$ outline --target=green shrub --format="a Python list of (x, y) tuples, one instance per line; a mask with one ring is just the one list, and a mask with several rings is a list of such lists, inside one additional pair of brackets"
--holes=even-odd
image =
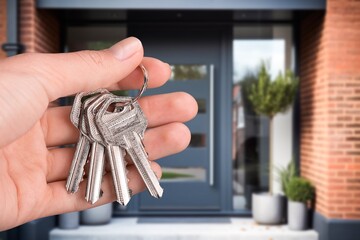
[(252, 81), (252, 83), (247, 85), (247, 95), (248, 99), (252, 105), (255, 112), (260, 115), (264, 115), (272, 119), (276, 114), (280, 112), (284, 112), (290, 107), (293, 102), (295, 98), (299, 81), (295, 74), (290, 70), (285, 71), (285, 73), (280, 72), (273, 81), (271, 77), (269, 68), (264, 61), (260, 65), (258, 75), (258, 81)]
[(287, 196), (288, 196), (287, 190), (289, 182), (298, 175), (298, 171), (294, 160), (292, 160), (286, 167), (280, 168), (277, 169), (279, 180), (281, 184), (282, 190), (286, 197)]
[(312, 184), (307, 180), (303, 178), (299, 177), (296, 177), (291, 179), (287, 187), (287, 197), (292, 201), (302, 202), (306, 202), (311, 200), (314, 198), (315, 190)]

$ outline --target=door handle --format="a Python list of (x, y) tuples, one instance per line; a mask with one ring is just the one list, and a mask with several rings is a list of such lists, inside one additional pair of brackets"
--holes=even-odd
[(209, 113), (209, 163), (209, 184), (210, 186), (214, 186), (214, 64), (211, 64), (209, 67), (210, 72), (209, 73), (210, 80), (209, 95), (209, 106), (210, 104)]

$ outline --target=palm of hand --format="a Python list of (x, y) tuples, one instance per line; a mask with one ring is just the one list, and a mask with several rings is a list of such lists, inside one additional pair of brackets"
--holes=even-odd
[(0, 149), (0, 156), (2, 160), (0, 163), (0, 180), (1, 188), (6, 190), (5, 197), (0, 198), (0, 222), (5, 223), (4, 227), (16, 225), (45, 215), (44, 213), (51, 207), (52, 193), (47, 181), (47, 176), (49, 167), (49, 163), (48, 159), (50, 155), (45, 143), (43, 130), (39, 121), (34, 127), (19, 139)]

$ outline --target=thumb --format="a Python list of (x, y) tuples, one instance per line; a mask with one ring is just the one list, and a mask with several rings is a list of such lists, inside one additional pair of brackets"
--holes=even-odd
[(89, 91), (101, 88), (105, 88), (121, 80), (132, 72), (141, 62), (143, 58), (143, 48), (141, 42), (137, 38), (131, 37), (117, 43), (108, 49), (98, 51), (88, 50), (69, 53), (53, 54), (28, 54), (23, 54), (24, 58), (29, 57), (29, 62), (25, 60), (22, 62), (34, 63), (26, 66), (30, 67), (46, 91), (49, 101), (52, 101), (60, 97), (70, 95), (82, 91)]

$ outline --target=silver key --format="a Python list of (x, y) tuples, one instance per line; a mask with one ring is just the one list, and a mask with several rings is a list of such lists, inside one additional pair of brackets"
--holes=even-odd
[[(129, 190), (128, 185), (127, 171), (126, 166), (127, 162), (126, 162), (124, 157), (125, 153), (124, 149), (120, 148), (119, 146), (110, 144), (104, 139), (99, 141), (106, 147), (106, 155), (111, 167), (111, 171), (117, 200), (121, 205), (127, 205), (131, 198), (131, 190)], [(132, 99), (129, 97), (124, 97), (112, 96), (105, 102), (101, 108), (105, 108), (104, 109), (105, 118), (110, 119), (118, 116), (116, 115), (107, 113), (106, 109), (107, 109), (110, 104), (114, 102), (128, 102)], [(115, 112), (119, 110), (119, 108), (115, 108)], [(122, 110), (124, 113), (128, 108)]]
[(87, 178), (87, 184), (85, 196), (85, 200), (93, 204), (97, 202), (102, 195), (101, 187), (104, 170), (104, 163), (105, 159), (104, 152), (104, 147), (98, 142), (102, 139), (99, 139), (100, 136), (94, 124), (94, 113), (110, 95), (109, 93), (105, 93), (100, 95), (86, 100), (83, 105), (84, 111), (83, 116), (81, 120), (82, 124), (80, 129), (83, 134), (89, 138), (91, 145), (91, 151), (89, 159), (89, 170)]
[[(78, 191), (80, 182), (82, 181), (84, 173), (84, 168), (89, 153), (90, 147), (90, 143), (88, 139), (80, 132), (79, 140), (76, 146), (75, 152), (70, 169), (66, 184), (66, 190), (70, 193), (74, 193)], [(75, 127), (80, 128), (81, 124), (80, 121), (80, 117), (82, 110), (82, 101), (83, 97), (85, 97), (89, 95), (103, 93), (108, 91), (104, 89), (100, 89), (93, 92), (86, 93), (82, 92), (76, 95), (74, 101), (70, 116), (71, 121)]]
[(105, 140), (111, 145), (118, 145), (126, 150), (126, 151), (134, 163), (144, 182), (151, 195), (156, 198), (160, 198), (163, 194), (163, 190), (160, 185), (157, 176), (151, 168), (142, 140), (147, 126), (147, 121), (138, 103), (135, 102), (125, 106), (123, 111), (112, 113), (110, 119), (105, 113), (106, 109), (108, 108), (109, 102), (106, 102), (101, 108), (95, 117), (99, 129)]

